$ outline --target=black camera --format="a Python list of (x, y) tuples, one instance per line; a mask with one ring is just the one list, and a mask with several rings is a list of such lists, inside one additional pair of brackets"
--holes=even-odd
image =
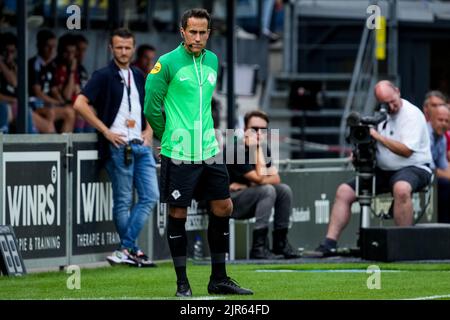
[[(387, 106), (384, 104), (380, 104), (377, 109), (377, 113), (373, 116), (369, 116), (361, 117), (359, 113), (355, 112), (350, 113), (347, 119), (347, 125), (350, 129), (346, 140), (353, 145), (353, 162), (356, 172), (356, 194), (362, 209), (367, 210), (368, 206), (370, 206), (372, 198), (375, 193), (375, 182), (374, 178), (375, 174), (376, 158), (376, 141), (372, 137), (370, 133), (370, 129), (376, 126), (387, 118)], [(365, 217), (362, 221), (363, 226), (368, 225)]]
[(131, 164), (132, 162), (133, 157), (132, 156), (132, 149), (130, 145), (126, 145), (124, 149), (124, 161), (127, 166)]
[(361, 117), (359, 113), (355, 112), (350, 113), (347, 119), (347, 125), (350, 129), (347, 138), (348, 142), (353, 145), (353, 163), (357, 171), (362, 172), (372, 172), (375, 166), (376, 154), (375, 142), (370, 133), (370, 129), (383, 121), (387, 118), (387, 114), (388, 106), (385, 104), (380, 104), (377, 109), (377, 113), (373, 116), (367, 116)]

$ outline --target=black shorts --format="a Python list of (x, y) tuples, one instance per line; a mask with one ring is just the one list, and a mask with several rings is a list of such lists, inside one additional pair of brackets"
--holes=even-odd
[[(409, 166), (396, 171), (386, 171), (376, 168), (375, 171), (376, 183), (375, 181), (376, 194), (388, 193), (392, 192), (394, 184), (399, 181), (404, 181), (409, 183), (412, 188), (412, 192), (416, 192), (421, 190), (430, 184), (431, 180), (432, 174), (425, 170), (414, 166)], [(356, 180), (354, 179), (346, 183), (354, 190), (356, 190)]]
[(195, 199), (199, 201), (204, 200), (208, 201), (215, 200), (222, 200), (230, 197), (229, 188), (229, 178), (227, 169), (225, 164), (211, 164), (203, 162), (199, 163), (180, 163), (162, 155), (161, 156), (161, 170), (160, 179), (161, 191), (160, 202), (179, 207), (187, 207), (191, 205), (191, 200)]

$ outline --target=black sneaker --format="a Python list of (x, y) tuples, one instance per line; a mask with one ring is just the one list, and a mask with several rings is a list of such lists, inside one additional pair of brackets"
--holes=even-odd
[(135, 262), (136, 260), (136, 266), (139, 267), (157, 267), (157, 265), (141, 250), (137, 250), (139, 251), (131, 251), (130, 253), (131, 257)]
[(253, 292), (250, 290), (245, 288), (241, 288), (237, 283), (237, 282), (229, 277), (225, 277), (227, 278), (220, 280), (216, 280), (210, 279), (210, 281), (208, 285), (208, 293), (211, 294), (223, 294), (244, 295), (253, 295)]
[(175, 296), (178, 297), (190, 297), (192, 296), (192, 292), (188, 281), (178, 282), (177, 280), (177, 290)]
[(336, 248), (329, 248), (325, 246), (322, 244), (321, 244), (313, 251), (306, 251), (303, 253), (303, 257), (318, 258), (323, 258), (328, 257), (335, 256), (338, 254)]

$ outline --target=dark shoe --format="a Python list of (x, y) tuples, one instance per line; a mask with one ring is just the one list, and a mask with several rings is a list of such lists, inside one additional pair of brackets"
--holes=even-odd
[(253, 242), (252, 247), (250, 251), (250, 259), (277, 259), (277, 255), (276, 257), (269, 249), (267, 234), (268, 234), (268, 228), (265, 228), (261, 229), (257, 229), (253, 231)]
[(336, 248), (329, 248), (325, 246), (322, 244), (321, 244), (313, 251), (306, 251), (303, 253), (303, 257), (322, 258), (334, 256), (338, 255), (337, 250)]
[(190, 297), (192, 296), (192, 292), (188, 281), (182, 282), (178, 282), (177, 280), (177, 290), (175, 296), (180, 297)]
[(237, 284), (237, 282), (229, 277), (226, 278), (221, 280), (216, 280), (210, 279), (210, 281), (208, 285), (208, 293), (211, 294), (219, 294), (246, 295), (253, 295), (252, 291), (248, 289), (242, 288)]
[(294, 250), (288, 241), (287, 236), (288, 228), (283, 228), (285, 229), (277, 229), (273, 231), (273, 253), (277, 255), (281, 255), (286, 259), (292, 259), (301, 257), (294, 251)]
[(131, 258), (136, 262), (136, 266), (139, 267), (157, 267), (157, 266), (143, 251), (139, 250), (137, 251), (131, 251), (130, 254)]

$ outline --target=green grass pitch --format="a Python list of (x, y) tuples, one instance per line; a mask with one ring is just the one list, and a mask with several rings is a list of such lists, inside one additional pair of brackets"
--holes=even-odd
[[(228, 264), (228, 274), (244, 287), (251, 289), (256, 293), (252, 296), (211, 296), (206, 292), (211, 268), (207, 265), (200, 265), (189, 262), (188, 267), (188, 275), (193, 293), (192, 299), (241, 299), (272, 300), (348, 300), (361, 299), (366, 300), (389, 299), (450, 299), (450, 264), (438, 263), (427, 264), (423, 263), (381, 263), (375, 264), (381, 269), (380, 278), (380, 289), (367, 289), (368, 278), (372, 275), (367, 273), (367, 267), (375, 263), (346, 263), (336, 264), (332, 263), (314, 264), (305, 263), (280, 265), (240, 264)], [(68, 289), (67, 284), (70, 275), (64, 271), (57, 272), (31, 273), (21, 277), (0, 277), (0, 299), (175, 299), (175, 274), (170, 262), (158, 263), (158, 268), (141, 269), (124, 266), (80, 269), (80, 289)]]

